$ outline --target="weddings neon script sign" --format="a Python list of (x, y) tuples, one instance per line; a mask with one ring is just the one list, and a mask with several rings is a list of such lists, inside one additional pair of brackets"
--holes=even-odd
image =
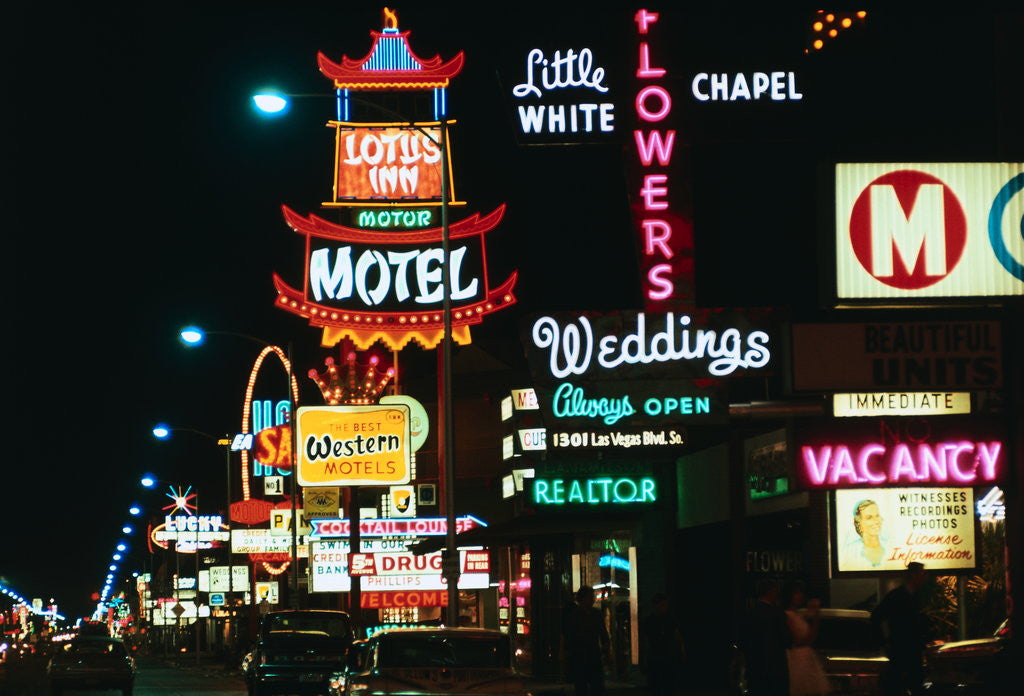
[(860, 446), (834, 445), (802, 446), (800, 452), (804, 476), (811, 486), (822, 487), (909, 484), (955, 484), (974, 485), (996, 481), (1002, 470), (1002, 443), (997, 441), (979, 442), (960, 440), (935, 443), (899, 444), (890, 447), (877, 443), (870, 443)]
[[(541, 317), (534, 322), (531, 333), (532, 342), (537, 348), (548, 351), (548, 368), (552, 376), (561, 379), (573, 374), (582, 375), (596, 367), (611, 370), (623, 365), (662, 363), (685, 361), (705, 361), (708, 374), (715, 376), (727, 376), (740, 369), (765, 367), (771, 359), (768, 334), (760, 329), (744, 333), (738, 328), (712, 329), (690, 329), (691, 316), (671, 313), (649, 315), (641, 312), (636, 315), (634, 328), (626, 332), (596, 336), (590, 320), (584, 315), (564, 324), (549, 316)], [(652, 327), (648, 328), (648, 316)]]

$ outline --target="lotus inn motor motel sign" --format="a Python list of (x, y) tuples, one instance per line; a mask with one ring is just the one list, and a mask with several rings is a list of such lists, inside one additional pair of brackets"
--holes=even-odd
[(836, 165), (836, 230), (837, 294), (838, 300), (1024, 296), (1024, 163), (857, 163)]

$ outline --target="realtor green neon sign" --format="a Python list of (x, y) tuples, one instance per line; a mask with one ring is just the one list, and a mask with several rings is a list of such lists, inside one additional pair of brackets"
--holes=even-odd
[(642, 503), (657, 501), (656, 483), (654, 479), (649, 477), (602, 477), (585, 479), (545, 478), (535, 478), (533, 484), (533, 503), (540, 505), (605, 504)]

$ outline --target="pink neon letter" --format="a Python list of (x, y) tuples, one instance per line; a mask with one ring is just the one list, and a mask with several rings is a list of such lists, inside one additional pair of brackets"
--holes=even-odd
[(1001, 442), (992, 442), (988, 443), (980, 442), (977, 445), (980, 457), (983, 479), (987, 481), (995, 481), (998, 473), (996, 469), (1001, 447)]
[(639, 49), (639, 67), (636, 74), (638, 78), (655, 78), (663, 76), (667, 71), (663, 68), (650, 68), (649, 45), (645, 42), (641, 42)]
[(884, 483), (886, 479), (885, 475), (872, 472), (869, 466), (869, 461), (872, 456), (885, 454), (885, 447), (879, 444), (869, 444), (862, 448), (858, 456), (857, 464), (858, 472), (862, 480), (874, 483)]
[(646, 219), (641, 222), (644, 231), (645, 247), (645, 255), (652, 256), (657, 248), (665, 259), (671, 259), (674, 253), (667, 243), (672, 238), (672, 229), (670, 225), (663, 220), (657, 219)]
[(648, 298), (652, 300), (662, 300), (671, 296), (674, 291), (674, 286), (670, 279), (662, 276), (671, 273), (672, 267), (668, 264), (659, 264), (651, 268), (648, 273), (648, 279), (651, 285), (658, 288), (651, 287), (647, 292)]
[(951, 478), (961, 483), (972, 483), (976, 478), (976, 474), (974, 470), (967, 474), (960, 468), (959, 462), (959, 458), (962, 453), (975, 450), (972, 442), (962, 441), (956, 444), (948, 443), (944, 445), (949, 451), (947, 458), (948, 470)]
[(661, 131), (650, 131), (646, 132), (647, 139), (645, 143), (644, 138), (644, 133), (638, 129), (633, 132), (641, 161), (644, 166), (650, 166), (656, 153), (660, 166), (666, 166), (670, 164), (676, 131), (669, 129), (667, 137), (663, 137)]
[(666, 185), (668, 177), (665, 175), (645, 175), (643, 188), (639, 191), (645, 202), (645, 210), (663, 210), (669, 207), (668, 202), (664, 201), (654, 201), (655, 196), (666, 196), (668, 191)]
[(655, 23), (658, 19), (660, 13), (653, 12), (655, 13), (649, 12), (645, 9), (639, 9), (635, 15), (634, 20), (637, 23), (640, 34), (647, 34), (648, 28), (649, 25)]
[(832, 446), (825, 446), (821, 448), (820, 456), (816, 457), (814, 449), (808, 446), (802, 446), (801, 451), (805, 468), (805, 472), (809, 481), (816, 485), (822, 485), (825, 480), (826, 473), (828, 469), (832, 451)]
[[(668, 92), (662, 87), (658, 85), (650, 85), (640, 90), (637, 95), (635, 105), (638, 115), (644, 120), (650, 122), (660, 121), (668, 114), (672, 106), (671, 98)], [(648, 96), (653, 95), (657, 96), (661, 102), (660, 107), (655, 113), (648, 110), (645, 103)]]
[(889, 482), (894, 483), (899, 482), (904, 473), (908, 474), (907, 480), (912, 481), (918, 481), (917, 473), (910, 452), (908, 445), (901, 443), (896, 446), (894, 452), (890, 465)]
[(923, 481), (932, 479), (943, 482), (948, 481), (948, 465), (945, 447), (941, 444), (933, 448), (926, 443), (918, 444), (919, 469), (918, 474), (919, 479)]
[(836, 450), (836, 457), (832, 469), (829, 483), (838, 484), (842, 478), (849, 484), (856, 484), (858, 481), (851, 455), (848, 447), (841, 445)]

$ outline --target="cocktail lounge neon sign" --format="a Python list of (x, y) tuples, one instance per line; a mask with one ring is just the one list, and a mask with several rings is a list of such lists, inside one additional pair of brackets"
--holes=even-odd
[(804, 446), (800, 448), (801, 464), (806, 481), (812, 486), (820, 488), (920, 484), (976, 485), (996, 481), (1002, 473), (1002, 443), (997, 441), (979, 442), (961, 440), (935, 443), (921, 443), (913, 445), (902, 443), (890, 447), (876, 442), (858, 446), (838, 445)]
[(644, 503), (657, 501), (656, 481), (649, 477), (634, 478), (630, 477), (602, 477), (585, 479), (541, 478), (535, 479), (533, 485), (533, 503), (547, 505), (625, 503)]

